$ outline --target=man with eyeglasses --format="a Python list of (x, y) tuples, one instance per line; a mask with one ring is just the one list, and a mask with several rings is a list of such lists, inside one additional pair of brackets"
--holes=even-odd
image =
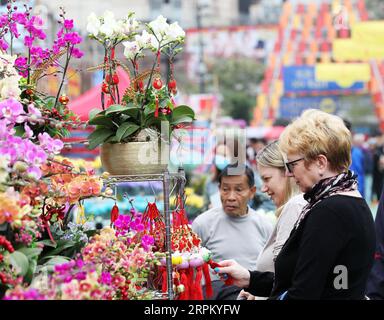
[[(256, 190), (254, 183), (254, 175), (252, 169), (247, 166), (242, 166), (228, 165), (222, 172), (219, 178), (219, 188), (221, 203), (220, 207), (213, 208), (198, 216), (192, 224), (192, 228), (202, 240), (202, 245), (212, 252), (212, 260), (219, 261), (226, 259), (235, 259), (251, 269), (255, 268), (257, 258), (269, 238), (273, 228), (272, 220), (265, 215), (262, 211), (255, 211), (248, 206), (248, 202), (252, 199)], [(211, 273), (213, 293), (212, 300), (235, 300), (241, 289), (235, 286), (227, 286), (222, 282), (218, 276)]]

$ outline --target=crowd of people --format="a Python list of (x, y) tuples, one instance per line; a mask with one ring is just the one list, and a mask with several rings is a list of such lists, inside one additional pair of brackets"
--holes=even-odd
[[(247, 159), (242, 163), (231, 163), (217, 169), (214, 179), (209, 183), (216, 184), (216, 203), (194, 220), (192, 227), (202, 240), (202, 245), (212, 251), (213, 259), (221, 265), (212, 272), (214, 293), (213, 299), (219, 300), (232, 299), (282, 299), (384, 299), (383, 231), (384, 195), (381, 199), (375, 222), (368, 202), (365, 183), (367, 176), (372, 175), (372, 188), (375, 188), (374, 172), (380, 165), (379, 149), (384, 149), (379, 138), (376, 145), (369, 143), (370, 148), (365, 148), (360, 136), (354, 137), (349, 123), (339, 117), (317, 110), (308, 110), (286, 127), (278, 140), (267, 143), (259, 139), (250, 141), (251, 152), (247, 152)], [(270, 212), (273, 207), (275, 219), (269, 219), (265, 212)], [(376, 196), (382, 192), (378, 189), (371, 193)], [(228, 277), (233, 281), (228, 286)], [(263, 198), (256, 196), (263, 193)]]

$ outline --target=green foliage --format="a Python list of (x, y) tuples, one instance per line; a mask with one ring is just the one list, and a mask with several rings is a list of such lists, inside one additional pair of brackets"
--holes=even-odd
[(224, 60), (217, 60), (212, 68), (212, 73), (217, 76), (219, 84), (219, 89), (223, 96), (222, 108), (225, 114), (234, 118), (240, 119), (244, 119), (248, 122), (251, 120), (252, 110), (256, 103), (257, 87), (263, 78), (264, 72), (264, 65), (251, 59), (229, 59)]
[(29, 267), (29, 262), (27, 256), (23, 253), (19, 251), (14, 251), (14, 252), (10, 254), (10, 261), (11, 265), (15, 268), (17, 273), (20, 275), (24, 276), (28, 273)]
[(150, 128), (154, 129), (160, 133), (162, 121), (167, 121), (170, 135), (173, 129), (178, 125), (182, 123), (191, 123), (195, 116), (194, 112), (190, 107), (183, 105), (174, 108), (169, 96), (167, 98), (164, 94), (159, 96), (159, 107), (172, 109), (171, 114), (164, 115), (161, 111), (156, 118), (155, 114), (156, 104), (152, 97), (145, 106), (141, 107), (131, 102), (126, 105), (114, 104), (107, 109), (99, 112), (91, 111), (89, 125), (96, 125), (95, 131), (88, 136), (89, 144), (89, 149), (93, 149), (104, 143), (120, 143), (133, 141), (136, 134), (143, 129)]

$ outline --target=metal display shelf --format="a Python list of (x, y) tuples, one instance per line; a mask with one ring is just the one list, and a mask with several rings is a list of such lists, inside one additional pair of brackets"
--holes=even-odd
[(170, 173), (166, 171), (160, 174), (153, 174), (131, 175), (120, 175), (110, 176), (104, 180), (107, 184), (111, 185), (115, 185), (119, 183), (130, 182), (157, 181), (163, 181), (164, 207), (165, 229), (166, 235), (165, 233), (166, 262), (167, 277), (168, 297), (169, 301), (174, 299), (173, 285), (172, 272), (172, 262), (171, 239), (171, 226), (169, 196), (170, 198), (170, 185), (171, 181), (179, 185), (179, 191), (183, 192), (186, 182), (185, 173), (183, 168), (179, 168), (177, 173)]

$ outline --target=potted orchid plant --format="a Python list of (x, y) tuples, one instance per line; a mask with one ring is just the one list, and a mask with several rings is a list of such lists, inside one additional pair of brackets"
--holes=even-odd
[[(139, 33), (140, 24), (131, 12), (125, 19), (115, 20), (112, 12), (106, 12), (102, 17), (98, 17), (94, 14), (89, 15), (87, 28), (91, 37), (103, 44), (105, 51), (104, 63), (94, 69), (103, 69), (103, 82), (101, 88), (102, 110), (91, 111), (89, 124), (97, 126), (95, 130), (89, 137), (89, 148), (93, 149), (101, 144), (101, 158), (104, 168), (112, 174), (154, 173), (166, 169), (169, 156), (169, 140), (173, 130), (194, 120), (194, 111), (186, 105), (176, 106), (174, 97), (177, 92), (177, 85), (173, 72), (173, 62), (175, 57), (181, 50), (180, 45), (184, 43), (185, 33), (176, 21), (170, 25), (162, 15), (155, 20), (145, 25), (140, 35)], [(118, 65), (130, 74), (130, 85), (122, 95), (119, 91), (118, 84), (119, 80), (116, 71)], [(146, 54), (152, 52), (154, 60), (150, 70), (140, 70), (139, 62)], [(162, 55), (167, 57), (171, 72), (166, 79), (162, 78), (160, 70), (160, 60)], [(130, 67), (116, 58), (115, 54), (116, 46), (121, 43), (124, 47), (124, 55), (128, 60)], [(144, 156), (148, 150), (154, 156), (149, 158)]]

